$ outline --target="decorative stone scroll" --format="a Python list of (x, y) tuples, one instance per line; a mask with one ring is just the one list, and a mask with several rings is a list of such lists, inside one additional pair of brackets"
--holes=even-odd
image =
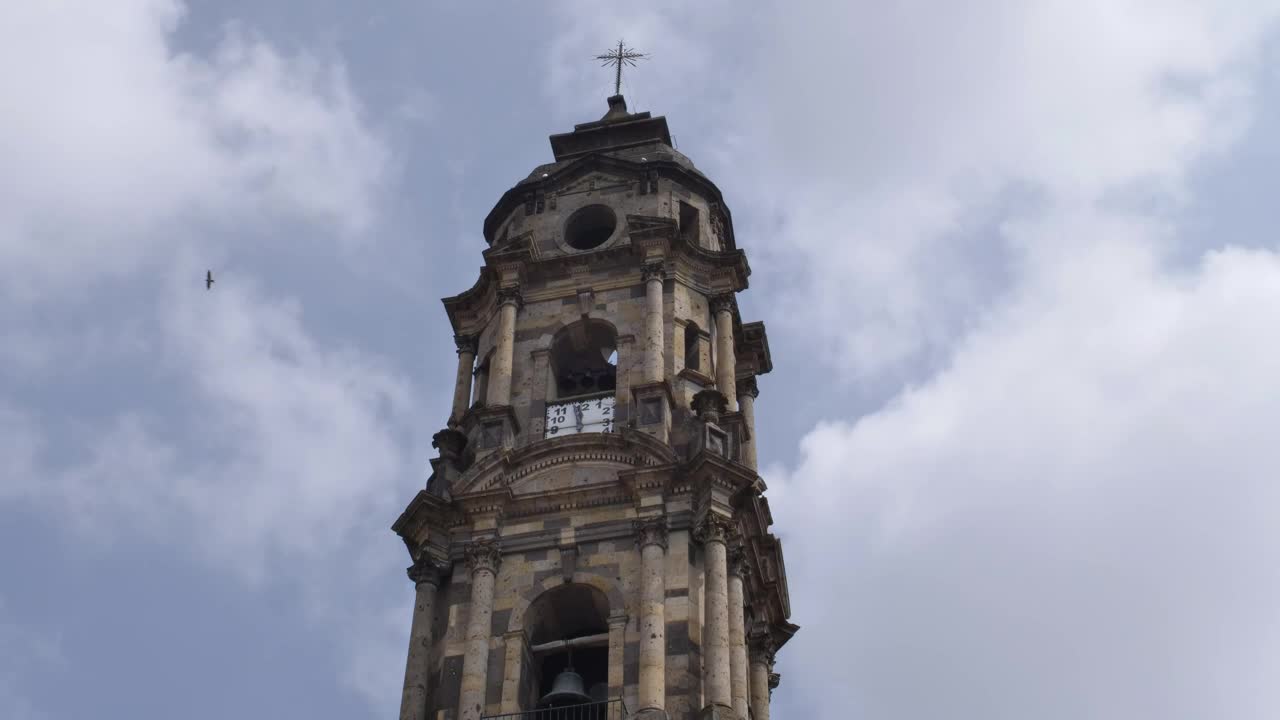
[(496, 576), (501, 561), (501, 552), (499, 542), (495, 539), (485, 539), (471, 542), (464, 547), (464, 555), (473, 575), (485, 569)]
[(668, 547), (668, 530), (666, 517), (660, 516), (650, 518), (635, 520), (633, 526), (636, 533), (636, 543), (638, 550), (650, 545), (660, 545), (665, 551)]

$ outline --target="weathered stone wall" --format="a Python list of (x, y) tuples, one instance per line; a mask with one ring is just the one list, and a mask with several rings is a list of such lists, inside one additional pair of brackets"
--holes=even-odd
[[(521, 667), (511, 668), (506, 645), (523, 627), (526, 611), (541, 593), (564, 584), (565, 549), (574, 551), (572, 582), (593, 586), (608, 598), (610, 616), (627, 615), (623, 639), (622, 697), (630, 708), (638, 707), (640, 556), (632, 523), (637, 517), (634, 507), (618, 505), (528, 518), (512, 518), (502, 526), (498, 537), (504, 551), (495, 586), (485, 691), (486, 715), (503, 711), (504, 683), (517, 685), (511, 691), (528, 709), (537, 689), (528, 656), (520, 660)], [(701, 706), (702, 575), (700, 551), (691, 541), (689, 528), (672, 530), (665, 559), (666, 693), (667, 710), (672, 719), (692, 718)], [(464, 632), (469, 615), (471, 574), (463, 562), (456, 562), (447, 582), (441, 587), (433, 653), (435, 659), (429, 692), (433, 719), (454, 720), (458, 703), (462, 660), (466, 647)], [(674, 499), (667, 511), (688, 518), (689, 499)]]

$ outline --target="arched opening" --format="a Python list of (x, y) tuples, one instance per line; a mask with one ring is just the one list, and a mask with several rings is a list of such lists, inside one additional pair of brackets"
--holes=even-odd
[(566, 243), (574, 249), (585, 250), (597, 247), (605, 243), (613, 234), (617, 224), (616, 216), (612, 209), (605, 205), (597, 204), (584, 207), (573, 213), (566, 223), (564, 235)]
[[(563, 707), (602, 702), (609, 699), (608, 672), (608, 628), (609, 604), (604, 592), (589, 585), (579, 584), (565, 584), (546, 591), (531, 603), (524, 616), (524, 625), (533, 659), (527, 707)], [(605, 708), (590, 706), (592, 713)]]
[(683, 360), (684, 368), (700, 372), (705, 370), (701, 366), (701, 350), (700, 346), (701, 336), (701, 331), (696, 323), (689, 322), (685, 325), (684, 336), (684, 345)]
[(476, 359), (473, 374), (474, 375), (472, 406), (484, 406), (486, 402), (491, 354)]

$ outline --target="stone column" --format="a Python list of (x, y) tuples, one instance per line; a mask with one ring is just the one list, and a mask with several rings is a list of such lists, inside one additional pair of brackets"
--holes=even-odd
[(751, 634), (750, 641), (750, 701), (753, 720), (768, 720), (771, 690), (771, 669), (774, 658), (774, 644), (768, 632), (762, 628), (755, 628)]
[(664, 270), (662, 262), (645, 263), (642, 272), (646, 288), (646, 299), (644, 361), (644, 383), (660, 382), (664, 377), (664, 312), (663, 289)]
[(636, 541), (641, 553), (641, 596), (639, 626), (640, 635), (638, 709), (639, 717), (666, 717), (665, 708), (666, 677), (665, 672), (665, 557), (668, 539), (666, 517), (653, 517), (635, 521)]
[(737, 718), (744, 720), (748, 717), (748, 672), (745, 630), (744, 587), (747, 569), (745, 553), (740, 546), (729, 552), (728, 599), (730, 667), (732, 707)]
[(495, 580), (501, 558), (499, 546), (496, 540), (479, 540), (471, 543), (465, 548), (465, 555), (472, 574), (469, 617), (466, 629), (460, 696), (459, 717), (463, 720), (478, 720), (484, 713), (488, 664), (489, 643)]
[(739, 407), (742, 414), (749, 440), (741, 443), (742, 457), (742, 462), (753, 470), (757, 470), (757, 456), (754, 417), (754, 401), (758, 394), (757, 382), (755, 377), (749, 377), (737, 383), (737, 390)]
[(704, 629), (703, 660), (705, 705), (699, 717), (730, 717), (732, 712), (727, 566), (727, 543), (732, 533), (732, 527), (728, 519), (709, 514), (697, 528), (696, 537), (704, 546)]
[(458, 361), (450, 425), (460, 421), (469, 408), (471, 393), (471, 383), (477, 346), (477, 339), (473, 336), (455, 335), (454, 339), (457, 349)]
[(624, 612), (607, 617), (609, 632), (608, 659), (608, 673), (609, 699), (619, 698), (623, 696), (625, 681), (625, 632), (629, 617)]
[(488, 383), (487, 405), (493, 407), (510, 405), (516, 319), (517, 312), (522, 303), (522, 299), (518, 286), (500, 288), (497, 293), (499, 306), (499, 324), (495, 351), (492, 357)]
[(733, 301), (732, 294), (714, 297), (711, 302), (716, 328), (716, 387), (726, 398), (728, 412), (735, 412), (738, 408), (736, 393), (736, 361), (732, 319)]
[(500, 713), (519, 713), (520, 694), (521, 690), (520, 683), (526, 651), (526, 638), (523, 629), (504, 634), (505, 656), (501, 706)]
[(412, 620), (400, 715), (401, 720), (425, 720), (427, 716), (427, 685), (430, 669), (431, 637), (435, 598), (440, 580), (439, 569), (424, 555), (407, 570), (409, 578), (415, 583), (416, 599)]

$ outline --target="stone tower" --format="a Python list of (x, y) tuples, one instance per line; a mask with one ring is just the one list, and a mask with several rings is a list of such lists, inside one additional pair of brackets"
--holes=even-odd
[[(443, 301), (454, 330), (458, 359), (451, 415), (434, 438), (433, 474), (392, 527), (409, 548), (416, 593), (401, 712), (402, 720), (478, 720), (482, 718), (723, 718), (768, 720), (774, 652), (794, 634), (782, 555), (757, 467), (753, 420), (758, 376), (772, 369), (763, 323), (741, 321), (735, 297), (747, 287), (749, 268), (719, 189), (673, 146), (665, 118), (630, 112), (618, 94), (602, 119), (550, 137), (555, 161), (538, 167), (501, 197), (484, 222), (484, 264), (473, 287)], [(538, 709), (573, 702), (573, 714)]]

